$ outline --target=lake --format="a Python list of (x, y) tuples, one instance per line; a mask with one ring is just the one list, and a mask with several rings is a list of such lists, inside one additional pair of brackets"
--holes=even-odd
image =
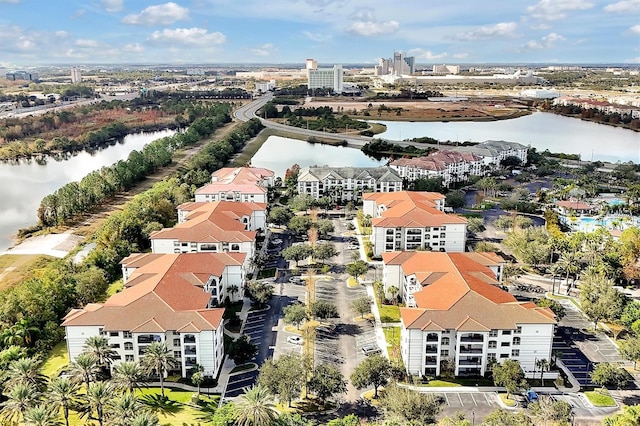
[(128, 157), (133, 150), (141, 150), (147, 143), (160, 138), (173, 135), (175, 131), (169, 130), (155, 132), (130, 134), (116, 143), (101, 150), (90, 153), (83, 151), (71, 155), (69, 159), (59, 160), (49, 157), (45, 164), (40, 164), (34, 160), (20, 162), (16, 164), (8, 163), (0, 163), (0, 181), (11, 184), (0, 185), (0, 243), (0, 253), (11, 246), (11, 239), (19, 229), (37, 224), (37, 210), (42, 198), (68, 183), (80, 180), (90, 172), (115, 163)]
[(385, 164), (387, 159), (379, 161), (367, 156), (357, 149), (316, 143), (314, 144), (305, 141), (275, 136), (269, 136), (262, 146), (253, 157), (251, 161), (252, 166), (266, 168), (275, 172), (276, 176), (284, 177), (286, 170), (296, 163), (301, 167), (310, 166), (332, 166), (377, 167)]
[(399, 140), (428, 136), (443, 141), (468, 141), (481, 142), (487, 140), (502, 140), (516, 142), (534, 147), (540, 152), (546, 149), (552, 152), (561, 152), (571, 154), (579, 154), (582, 160), (588, 161), (627, 162), (640, 163), (640, 133), (629, 130), (543, 112), (536, 112), (530, 115), (514, 119), (486, 122), (403, 122), (370, 120), (387, 126), (387, 131), (375, 137)]

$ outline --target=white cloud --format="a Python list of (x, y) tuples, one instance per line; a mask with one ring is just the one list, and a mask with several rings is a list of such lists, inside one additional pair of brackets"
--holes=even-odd
[(456, 59), (464, 59), (470, 56), (469, 55), (468, 53), (459, 53), (457, 54), (451, 55)]
[(204, 28), (186, 28), (182, 29), (165, 29), (161, 31), (154, 31), (147, 40), (147, 42), (154, 44), (205, 46), (213, 44), (221, 44), (225, 42), (226, 38), (222, 33), (218, 32), (210, 33)]
[(144, 51), (144, 48), (138, 43), (129, 43), (131, 44), (126, 44), (122, 49), (128, 52), (134, 52), (139, 53)]
[(623, 0), (615, 3), (609, 4), (602, 9), (606, 12), (613, 13), (632, 13), (637, 15), (640, 8), (640, 0)]
[(505, 22), (493, 25), (480, 27), (474, 30), (459, 33), (454, 37), (460, 40), (469, 41), (480, 40), (484, 40), (496, 38), (514, 37), (517, 24), (513, 22)]
[(277, 50), (273, 44), (269, 43), (267, 43), (258, 47), (250, 49), (250, 51), (253, 55), (267, 57), (267, 56), (271, 56), (278, 51)]
[(56, 37), (61, 38), (65, 38), (69, 36), (70, 35), (67, 31), (61, 30), (59, 30), (54, 33)]
[(146, 8), (138, 14), (131, 14), (124, 17), (122, 22), (126, 24), (137, 25), (155, 26), (156, 25), (169, 25), (178, 21), (188, 19), (189, 15), (189, 10), (173, 2), (169, 2), (165, 4), (150, 6)]
[(399, 22), (392, 20), (384, 22), (364, 21), (356, 21), (347, 28), (346, 31), (353, 34), (366, 37), (384, 35), (392, 34), (397, 32), (399, 28)]
[(98, 43), (94, 40), (86, 39), (79, 39), (74, 43), (76, 47), (85, 48), (90, 48), (97, 47)]
[(640, 34), (640, 24), (639, 24), (632, 26), (630, 29), (631, 32), (635, 34)]
[(534, 18), (544, 20), (551, 21), (563, 19), (567, 16), (567, 12), (582, 10), (586, 10), (594, 7), (593, 3), (587, 0), (540, 0), (536, 5), (527, 7), (526, 11)]
[(562, 41), (566, 39), (563, 36), (556, 33), (551, 33), (546, 36), (542, 37), (540, 41), (532, 40), (521, 46), (525, 49), (541, 49), (550, 48), (554, 46), (557, 41)]
[(107, 12), (117, 12), (122, 10), (124, 5), (124, 0), (102, 0), (102, 4), (104, 8)]
[(324, 42), (328, 41), (332, 39), (332, 35), (328, 33), (313, 33), (309, 31), (303, 31), (302, 33), (309, 39), (316, 42)]
[(408, 53), (415, 56), (419, 59), (428, 60), (438, 60), (446, 58), (448, 56), (447, 52), (436, 54), (430, 50), (426, 50), (419, 48), (414, 49), (409, 49)]

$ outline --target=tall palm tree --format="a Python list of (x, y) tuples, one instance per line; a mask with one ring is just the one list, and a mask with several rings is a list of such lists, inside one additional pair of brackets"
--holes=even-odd
[(131, 393), (133, 393), (134, 389), (144, 383), (145, 375), (144, 370), (138, 362), (132, 361), (124, 361), (114, 367), (114, 373), (111, 381), (116, 387), (127, 390)]
[(9, 327), (2, 333), (2, 340), (5, 345), (30, 346), (33, 340), (33, 335), (39, 331), (39, 329), (30, 325), (28, 320), (22, 319)]
[(158, 417), (154, 414), (146, 412), (142, 412), (132, 419), (129, 425), (132, 426), (159, 426), (160, 424)]
[(84, 352), (93, 354), (96, 357), (98, 366), (104, 371), (108, 371), (110, 365), (113, 360), (116, 353), (110, 346), (107, 337), (98, 335), (99, 336), (91, 336), (85, 341)]
[(541, 384), (544, 388), (544, 372), (550, 368), (550, 364), (548, 360), (546, 359), (537, 359), (535, 362), (535, 366), (540, 369), (541, 379)]
[(69, 412), (70, 406), (76, 402), (79, 391), (79, 384), (74, 382), (67, 378), (58, 377), (49, 382), (47, 399), (51, 402), (62, 408), (66, 426), (69, 426)]
[(88, 393), (91, 383), (97, 376), (99, 372), (99, 369), (95, 355), (88, 353), (82, 353), (76, 357), (76, 360), (69, 365), (69, 373), (79, 382), (84, 382), (86, 387), (85, 392)]
[(171, 352), (165, 343), (161, 342), (152, 342), (147, 348), (141, 364), (144, 370), (145, 370), (150, 374), (156, 373), (159, 377), (162, 397), (164, 398), (164, 374), (174, 367), (177, 363)]
[(138, 414), (142, 408), (142, 405), (136, 396), (131, 393), (125, 393), (112, 400), (109, 404), (108, 412), (109, 424), (113, 426), (127, 426), (130, 424), (130, 420)]
[(103, 426), (104, 422), (104, 410), (109, 403), (113, 395), (114, 390), (112, 386), (109, 382), (97, 382), (87, 390), (87, 399), (89, 403), (89, 412), (91, 415), (95, 409), (96, 416), (95, 418), (100, 426)]
[(58, 419), (59, 414), (57, 410), (52, 408), (50, 405), (43, 404), (36, 406), (29, 409), (24, 413), (24, 421), (25, 425), (30, 426), (58, 426), (61, 424)]
[(41, 390), (46, 380), (46, 376), (40, 373), (40, 361), (30, 357), (25, 357), (12, 361), (9, 366), (7, 373), (9, 385), (22, 384), (31, 385), (37, 390)]
[(236, 421), (237, 426), (267, 426), (271, 425), (277, 415), (273, 401), (273, 397), (266, 387), (260, 385), (256, 385), (251, 388), (246, 390), (237, 406), (238, 410)]
[(8, 399), (1, 404), (3, 416), (11, 420), (16, 419), (18, 423), (26, 411), (34, 406), (38, 400), (40, 395), (33, 385), (18, 383), (10, 388), (9, 391), (4, 394)]

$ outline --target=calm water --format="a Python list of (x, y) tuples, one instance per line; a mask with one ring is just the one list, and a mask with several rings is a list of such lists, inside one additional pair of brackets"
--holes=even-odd
[(530, 115), (515, 119), (490, 122), (396, 122), (374, 121), (387, 125), (387, 130), (378, 137), (397, 140), (428, 136), (443, 141), (470, 141), (481, 142), (487, 140), (502, 140), (516, 142), (534, 147), (539, 151), (547, 149), (552, 152), (560, 152), (572, 154), (580, 154), (582, 160), (596, 160), (614, 162), (618, 161), (640, 163), (640, 133), (633, 131), (557, 115), (550, 113), (536, 112)]
[(270, 136), (250, 161), (253, 166), (266, 168), (274, 171), (277, 176), (284, 177), (286, 170), (296, 163), (301, 167), (310, 166), (322, 166), (326, 165), (334, 166), (374, 167), (386, 164), (386, 160), (378, 161), (367, 156), (357, 149), (319, 144), (312, 144), (304, 141), (275, 136)]
[(53, 192), (67, 183), (80, 180), (90, 172), (112, 164), (127, 158), (130, 152), (134, 150), (140, 150), (146, 144), (156, 139), (172, 135), (176, 131), (167, 130), (163, 131), (128, 135), (120, 142), (92, 154), (81, 152), (66, 160), (56, 160), (49, 158), (45, 164), (39, 164), (35, 161), (23, 162), (16, 164), (0, 163), (0, 181), (6, 183), (0, 186), (0, 252), (11, 246), (11, 239), (20, 228), (31, 226), (37, 223), (37, 209), (43, 197)]

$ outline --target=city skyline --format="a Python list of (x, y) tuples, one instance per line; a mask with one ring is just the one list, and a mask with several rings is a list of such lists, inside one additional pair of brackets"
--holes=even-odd
[(199, 63), (301, 63), (310, 56), (322, 63), (358, 63), (375, 65), (379, 57), (390, 57), (394, 51), (404, 51), (421, 64), (452, 63), (614, 63), (640, 64), (640, 0), (529, 0), (521, 2), (503, 2), (492, 0), (486, 2), (401, 0), (394, 2), (355, 0), (274, 0), (267, 3), (256, 0), (201, 0), (164, 2), (160, 1), (106, 0), (76, 1), (0, 0), (0, 66), (34, 66), (50, 64)]

